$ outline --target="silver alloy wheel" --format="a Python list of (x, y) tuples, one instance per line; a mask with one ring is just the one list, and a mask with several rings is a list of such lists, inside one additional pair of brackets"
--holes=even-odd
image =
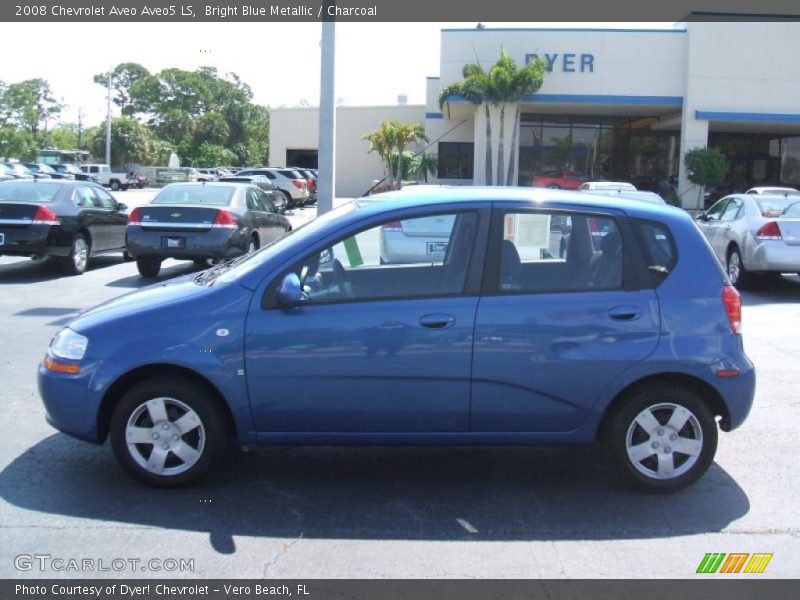
[(85, 270), (88, 259), (88, 245), (83, 237), (79, 237), (74, 240), (73, 244), (72, 259), (75, 270), (81, 272)]
[(681, 476), (692, 468), (699, 458), (703, 448), (703, 434), (698, 418), (684, 406), (671, 403), (661, 403), (647, 408), (640, 412), (629, 426), (626, 437), (626, 449), (628, 458), (636, 470), (648, 477), (661, 480), (671, 479)]
[(739, 253), (736, 251), (732, 251), (729, 256), (728, 261), (728, 275), (731, 283), (735, 285), (738, 281), (741, 275), (741, 259)]
[(200, 417), (191, 407), (177, 399), (168, 397), (157, 397), (140, 404), (132, 413), (126, 425), (126, 440), (129, 453), (137, 464), (152, 474), (164, 476), (173, 476), (185, 472), (197, 463), (203, 453), (206, 440), (206, 432)]

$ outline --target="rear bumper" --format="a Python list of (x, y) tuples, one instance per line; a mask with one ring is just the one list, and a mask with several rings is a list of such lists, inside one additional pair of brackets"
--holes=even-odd
[(782, 240), (765, 240), (763, 241), (755, 241), (747, 257), (743, 257), (746, 269), (753, 271), (792, 272), (800, 272), (800, 245), (790, 245)]
[(0, 245), (0, 255), (19, 256), (69, 256), (71, 249), (71, 242), (68, 236), (63, 232), (59, 226), (43, 225), (29, 225), (24, 227), (6, 227), (0, 226), (0, 237), (3, 241)]
[[(238, 229), (212, 229), (202, 232), (174, 230), (147, 230), (137, 226), (129, 226), (126, 231), (126, 245), (128, 254), (134, 258), (172, 258), (184, 260), (215, 259), (224, 259), (247, 251), (247, 240)], [(185, 242), (184, 248), (166, 248), (164, 240), (167, 238), (183, 238)]]

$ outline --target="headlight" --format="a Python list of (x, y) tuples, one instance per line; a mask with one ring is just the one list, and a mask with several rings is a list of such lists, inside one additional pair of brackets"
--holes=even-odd
[(88, 338), (79, 334), (68, 328), (63, 328), (53, 338), (50, 345), (50, 352), (56, 357), (74, 360), (79, 360), (83, 358), (88, 345)]

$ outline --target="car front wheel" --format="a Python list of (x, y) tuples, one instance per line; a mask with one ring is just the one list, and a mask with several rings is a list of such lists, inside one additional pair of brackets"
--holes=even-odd
[(654, 493), (671, 493), (687, 487), (699, 479), (712, 463), (716, 451), (718, 432), (713, 413), (699, 395), (693, 391), (679, 386), (663, 384), (635, 392), (623, 400), (623, 404), (611, 417), (606, 439), (612, 459), (621, 475), (634, 487), (642, 491)]
[(196, 481), (217, 464), (224, 452), (226, 444), (226, 417), (208, 389), (194, 381), (178, 377), (164, 376), (145, 381), (133, 387), (121, 398), (112, 415), (110, 431), (111, 443), (116, 458), (129, 473), (148, 484), (161, 487), (176, 487)]

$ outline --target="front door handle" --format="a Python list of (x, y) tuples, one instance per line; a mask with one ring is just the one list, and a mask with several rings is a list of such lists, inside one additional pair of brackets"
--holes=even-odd
[(619, 321), (632, 321), (642, 317), (642, 311), (640, 308), (633, 306), (619, 306), (610, 309), (608, 313), (611, 319)]
[(443, 329), (453, 327), (455, 324), (455, 317), (447, 314), (430, 314), (420, 317), (419, 324), (423, 327), (434, 329)]

